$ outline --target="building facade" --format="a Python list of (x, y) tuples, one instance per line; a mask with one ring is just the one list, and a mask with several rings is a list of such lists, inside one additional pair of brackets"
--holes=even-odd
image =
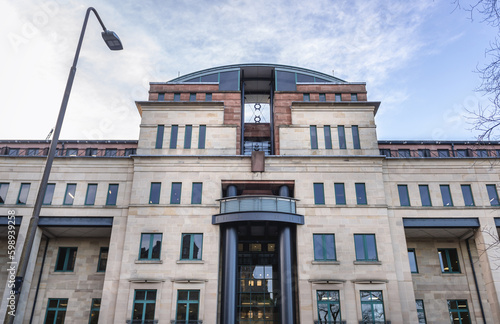
[[(136, 102), (141, 118), (139, 141), (61, 141), (53, 166), (26, 275), (23, 282), (14, 323), (202, 323), (241, 324), (342, 323), (500, 323), (500, 251), (498, 247), (500, 164), (500, 143), (413, 141), (378, 141), (374, 118), (381, 102), (368, 101), (365, 83), (351, 83), (323, 73), (291, 66), (264, 64), (245, 64), (219, 67), (192, 73), (164, 83), (150, 83), (149, 100)], [(0, 141), (0, 247), (0, 284), (5, 287), (1, 305), (2, 315), (10, 310), (9, 235), (14, 229), (16, 258), (24, 245), (49, 141)]]

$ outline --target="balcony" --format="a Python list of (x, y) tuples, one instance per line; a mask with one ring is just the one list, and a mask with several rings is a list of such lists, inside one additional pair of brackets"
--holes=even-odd
[(220, 213), (213, 216), (212, 224), (217, 224), (229, 222), (246, 221), (272, 221), (285, 222), (297, 224), (304, 224), (303, 216), (296, 214), (296, 203), (297, 199), (293, 198), (277, 196), (263, 196), (237, 196), (219, 199), (220, 205)]

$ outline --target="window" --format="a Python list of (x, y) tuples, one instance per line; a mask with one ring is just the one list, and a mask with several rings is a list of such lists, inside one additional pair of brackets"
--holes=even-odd
[(0, 183), (0, 204), (5, 204), (7, 194), (9, 186), (9, 183)]
[(310, 127), (310, 135), (311, 145), (311, 149), (318, 149), (317, 131), (316, 126), (312, 125)]
[(199, 298), (200, 290), (178, 290), (177, 302), (176, 321), (177, 324), (187, 324), (196, 322), (198, 320), (199, 306)]
[(337, 125), (339, 140), (339, 148), (342, 149), (346, 149), (345, 129), (344, 126), (339, 125), (338, 127)]
[(107, 262), (108, 258), (109, 248), (107, 247), (101, 247), (100, 250), (99, 259), (97, 268), (97, 272), (105, 272), (106, 270)]
[(407, 185), (398, 185), (398, 190), (400, 202), (400, 206), (410, 206), (410, 203), (408, 189)]
[(29, 156), (34, 156), (38, 155), (38, 150), (39, 152), (38, 148), (28, 148), (26, 152), (26, 155)]
[(391, 150), (389, 149), (380, 149), (380, 155), (385, 155), (387, 157), (391, 157)]
[(179, 102), (180, 100), (180, 93), (174, 93), (174, 102)]
[(158, 101), (164, 101), (165, 95), (165, 93), (158, 93)]
[(18, 156), (19, 154), (19, 149), (17, 148), (9, 148), (8, 153), (9, 156)]
[(198, 149), (205, 149), (206, 131), (206, 125), (200, 125), (199, 128), (199, 136), (198, 145)]
[(207, 102), (211, 102), (212, 100), (212, 93), (206, 93), (205, 97), (205, 101)]
[(192, 191), (191, 204), (201, 204), (202, 202), (202, 183), (193, 183), (192, 186)]
[(325, 149), (332, 149), (331, 131), (331, 130), (330, 126), (326, 125), (324, 127), (324, 133), (325, 145)]
[(375, 234), (354, 234), (355, 246), (356, 257), (356, 261), (378, 261), (377, 251), (376, 247)]
[(338, 102), (342, 101), (341, 95), (340, 93), (336, 93), (335, 96), (335, 101)]
[(192, 125), (186, 125), (185, 128), (184, 149), (189, 149), (191, 148), (192, 130)]
[(351, 127), (353, 139), (353, 148), (356, 149), (360, 149), (360, 144), (359, 131), (358, 126), (354, 125)]
[(151, 183), (150, 193), (149, 204), (159, 204), (160, 198), (161, 187), (161, 183)]
[(310, 101), (310, 94), (306, 93), (304, 93), (303, 96), (303, 101)]
[(323, 205), (325, 204), (324, 193), (324, 187), (323, 183), (315, 183), (313, 184), (314, 194), (314, 201), (316, 205)]
[(42, 205), (51, 205), (54, 193), (55, 188), (55, 184), (47, 184), (47, 185)]
[(120, 185), (116, 184), (110, 184), (108, 188), (107, 199), (106, 201), (106, 205), (116, 205), (117, 200), (118, 186)]
[(139, 259), (142, 260), (159, 260), (160, 258), (161, 247), (162, 239), (162, 234), (156, 233), (142, 233), (141, 236), (141, 243)]
[(53, 298), (49, 298), (48, 302), (46, 315), (45, 319), (44, 324), (62, 324), (65, 322), (65, 318), (68, 301), (68, 298), (59, 298), (57, 299)]
[(448, 249), (448, 248), (444, 249), (438, 249), (438, 254), (442, 273), (460, 273), (460, 269), (458, 255), (457, 250), (453, 248)]
[(345, 205), (346, 203), (345, 190), (344, 183), (335, 183), (334, 185), (336, 204), (339, 205)]
[(441, 195), (442, 193), (443, 206), (453, 206), (453, 204), (450, 190), (449, 185), (440, 185)]
[(488, 151), (486, 150), (476, 150), (476, 156), (479, 157), (488, 157)]
[(195, 102), (196, 100), (196, 93), (190, 93), (190, 100), (191, 102)]
[(319, 261), (336, 261), (335, 238), (334, 234), (313, 234), (314, 252), (314, 260)]
[(57, 259), (55, 267), (55, 271), (70, 272), (74, 270), (75, 263), (77, 252), (77, 248), (75, 247), (59, 247)]
[(358, 101), (358, 95), (356, 94), (351, 94), (351, 101)]
[(418, 273), (418, 268), (417, 264), (416, 255), (415, 249), (411, 248), (409, 248), (408, 251), (408, 255), (410, 267), (411, 273)]
[(173, 204), (180, 204), (181, 194), (182, 183), (172, 183), (171, 194), (171, 198), (170, 203)]
[(317, 300), (318, 320), (318, 324), (334, 324), (341, 323), (340, 302), (339, 291), (317, 291)]
[(438, 157), (442, 158), (443, 157), (449, 157), (449, 150), (447, 149), (440, 149), (436, 150), (438, 151)]
[(450, 319), (453, 324), (471, 324), (471, 321), (467, 303), (467, 300), (447, 300), (450, 318)]
[(432, 206), (429, 189), (428, 185), (419, 185), (419, 189), (421, 200), (421, 202), (422, 206)]
[(410, 150), (408, 149), (398, 149), (398, 153), (399, 157), (405, 158), (409, 158), (410, 156)]
[(164, 125), (158, 125), (157, 128), (157, 134), (155, 147), (156, 149), (160, 149), (163, 147), (164, 129)]
[[(489, 198), (489, 203), (490, 201), (491, 206), (499, 206), (500, 204), (497, 190), (495, 184), (488, 184), (486, 186)], [(0, 188), (0, 198), (1, 196), (1, 186)]]
[(360, 291), (360, 295), (362, 316), (362, 323), (386, 323), (383, 301), (382, 291)]
[(93, 298), (91, 303), (91, 307), (89, 319), (89, 324), (98, 324), (98, 321), (101, 303), (101, 298)]
[(124, 152), (125, 157), (126, 156), (129, 156), (135, 154), (136, 154), (136, 149), (134, 148), (126, 148)]
[(132, 319), (133, 323), (150, 323), (145, 321), (151, 321), (153, 324), (155, 310), (157, 290), (134, 290), (134, 304), (133, 308)]
[(364, 183), (355, 183), (355, 187), (357, 202), (358, 205), (366, 205), (367, 203), (366, 191)]
[(97, 188), (97, 184), (88, 184), (87, 189), (85, 201), (85, 205), (94, 205), (96, 196)]
[(85, 156), (97, 156), (98, 150), (97, 148), (87, 148), (85, 152)]
[(172, 125), (171, 128), (171, 132), (170, 143), (169, 148), (172, 149), (176, 149), (177, 145), (178, 126), (179, 125)]
[(429, 149), (418, 149), (418, 156), (421, 157), (431, 157), (431, 154)]
[(110, 149), (105, 149), (105, 156), (108, 157), (116, 157), (117, 155), (117, 149), (113, 148), (108, 148)]
[(470, 153), (468, 149), (458, 149), (457, 152), (457, 157), (469, 157), (470, 155)]
[(182, 234), (181, 255), (181, 260), (202, 260), (202, 248), (203, 234)]
[(472, 192), (471, 187), (470, 185), (461, 185), (462, 192), (464, 200), (465, 206), (475, 206)]
[(418, 318), (418, 324), (425, 324), (427, 323), (426, 320), (425, 312), (423, 300), (419, 299), (417, 299), (416, 302), (416, 306)]
[(78, 149), (76, 148), (70, 148), (66, 149), (66, 156), (78, 156)]
[(26, 204), (30, 188), (30, 183), (21, 183), (20, 190), (18, 196), (18, 198), (16, 204)]
[(321, 102), (325, 102), (326, 100), (326, 95), (324, 93), (320, 93), (319, 96), (319, 101)]
[(65, 195), (63, 203), (65, 205), (72, 205), (74, 201), (76, 189), (76, 184), (67, 184), (66, 192)]

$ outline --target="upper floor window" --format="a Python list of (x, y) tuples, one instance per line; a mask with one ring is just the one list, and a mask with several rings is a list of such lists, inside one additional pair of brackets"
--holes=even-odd
[(419, 189), (421, 200), (421, 202), (422, 206), (432, 206), (429, 189), (428, 185), (419, 185)]
[(310, 101), (310, 94), (308, 93), (304, 93), (303, 96), (303, 101), (308, 101), (306, 102)]
[(51, 183), (52, 184), (47, 184), (47, 185), (42, 205), (51, 205), (54, 193), (55, 188), (55, 184)]
[(174, 100), (175, 102), (179, 102), (180, 100), (180, 93), (174, 93)]
[(107, 247), (102, 247), (100, 248), (99, 259), (97, 268), (97, 272), (105, 272), (106, 270), (107, 262), (108, 258), (109, 248)]
[(141, 260), (160, 260), (162, 239), (162, 233), (142, 233), (141, 236), (141, 242), (139, 258)]
[(438, 249), (438, 254), (442, 273), (461, 273), (460, 268), (457, 250), (453, 248), (445, 248), (441, 249)]
[(178, 125), (172, 125), (171, 128), (171, 132), (170, 143), (169, 148), (172, 149), (176, 149), (177, 145), (178, 127)]
[(470, 155), (470, 151), (467, 149), (457, 149), (456, 153), (457, 155), (457, 157), (469, 157)]
[(30, 183), (21, 183), (20, 191), (19, 192), (17, 202), (16, 204), (26, 204), (27, 201), (30, 188)]
[(449, 154), (449, 150), (447, 149), (440, 149), (436, 150), (438, 151), (438, 157), (447, 157), (451, 156)]
[(354, 125), (351, 127), (353, 139), (353, 148), (356, 149), (360, 149), (360, 143), (359, 130), (357, 125)]
[(198, 145), (198, 149), (205, 149), (206, 133), (206, 125), (200, 125), (199, 128), (199, 134)]
[(326, 100), (326, 95), (324, 93), (320, 93), (319, 96), (319, 101), (321, 102), (325, 102)]
[(185, 128), (184, 149), (189, 149), (191, 148), (192, 132), (192, 125), (186, 125)]
[(440, 185), (441, 195), (442, 193), (443, 206), (448, 207), (453, 206), (453, 203), (450, 189), (449, 185)]
[(421, 157), (431, 157), (430, 149), (418, 149), (418, 156)]
[(461, 185), (462, 192), (465, 206), (475, 206), (472, 192), (471, 187), (470, 185)]
[(66, 192), (65, 195), (63, 203), (65, 205), (72, 205), (74, 201), (76, 189), (76, 184), (67, 184)]
[[(492, 205), (490, 206), (499, 206), (500, 204), (497, 189), (495, 184), (490, 184), (486, 185), (487, 190), (490, 204)], [(0, 195), (1, 197), (1, 192)], [(1, 187), (0, 189), (1, 191)]]
[(8, 190), (9, 187), (9, 183), (0, 183), (0, 204), (4, 204), (5, 203)]
[(418, 273), (418, 269), (416, 255), (415, 249), (411, 248), (409, 248), (408, 251), (408, 255), (410, 266), (411, 273)]
[(18, 156), (19, 154), (19, 149), (17, 148), (9, 148), (8, 151), (8, 155), (11, 156)]
[(190, 93), (190, 100), (191, 102), (195, 102), (196, 100), (196, 93)]
[(453, 324), (471, 324), (472, 322), (470, 318), (469, 310), (468, 309), (467, 300), (449, 300), (447, 301), (448, 305), (449, 313), (451, 319), (453, 319)]
[(325, 149), (332, 149), (331, 129), (330, 127), (331, 126), (325, 125), (324, 128), (324, 135), (325, 145)]
[(164, 129), (164, 125), (158, 125), (157, 128), (157, 134), (155, 147), (156, 149), (160, 149), (163, 147)]
[(324, 191), (324, 187), (323, 183), (315, 183), (313, 184), (314, 192), (314, 201), (316, 205), (323, 205), (325, 204)]
[(356, 255), (356, 261), (378, 261), (377, 251), (375, 238), (375, 234), (354, 234), (355, 247)]
[(311, 149), (318, 149), (317, 131), (316, 126), (312, 125), (310, 127), (310, 135), (311, 145)]
[(201, 204), (202, 202), (202, 183), (200, 182), (195, 182), (197, 183), (192, 183), (192, 191), (191, 204)]
[(49, 298), (47, 308), (44, 324), (62, 324), (65, 322), (65, 318), (68, 302), (68, 298)]
[(328, 290), (330, 291), (322, 290), (323, 291), (317, 290), (317, 302), (318, 320), (319, 318), (318, 324), (330, 324), (341, 323), (340, 301), (339, 290)]
[(399, 157), (408, 158), (410, 157), (410, 150), (408, 149), (398, 149), (398, 153)]
[(174, 182), (173, 184), (172, 182), (171, 194), (171, 198), (170, 203), (173, 204), (180, 204), (181, 194), (182, 183)]
[(354, 93), (352, 94), (351, 95), (351, 101), (358, 101), (358, 95)]
[(202, 260), (202, 248), (203, 234), (182, 234), (181, 255), (181, 260)]
[(108, 157), (116, 157), (117, 155), (117, 149), (115, 148), (108, 148), (110, 149), (105, 149), (105, 156)]
[(314, 260), (319, 261), (336, 261), (335, 238), (334, 234), (313, 234), (314, 252)]
[(380, 155), (385, 155), (387, 157), (391, 157), (391, 150), (389, 149), (380, 149)]
[(58, 253), (55, 269), (55, 271), (63, 271), (70, 272), (74, 270), (77, 252), (77, 248), (75, 247), (60, 247)]
[(338, 102), (342, 101), (341, 95), (340, 93), (336, 93), (335, 96), (335, 101)]
[(345, 205), (346, 203), (345, 190), (344, 183), (335, 183), (334, 185), (336, 204), (339, 205)]
[(116, 205), (117, 200), (118, 186), (120, 185), (116, 184), (110, 184), (108, 188), (107, 199), (106, 201), (106, 205)]
[(367, 203), (366, 191), (365, 184), (363, 183), (355, 183), (355, 187), (357, 202), (358, 205), (366, 205)]
[(212, 100), (212, 93), (206, 93), (205, 96), (205, 101), (207, 102), (211, 102)]
[(150, 193), (149, 204), (159, 204), (160, 200), (161, 184), (162, 183), (154, 182), (152, 183), (151, 184)]
[(164, 101), (165, 93), (158, 93), (158, 101)]
[(94, 205), (97, 191), (97, 184), (88, 184), (86, 196), (85, 201), (85, 205)]
[(362, 319), (361, 323), (386, 323), (382, 293), (382, 291), (360, 291), (360, 299), (361, 303)]
[(400, 202), (400, 206), (410, 206), (410, 203), (408, 189), (407, 185), (398, 185), (398, 190)]
[(342, 149), (346, 149), (345, 129), (344, 127), (345, 126), (339, 125), (337, 126), (339, 141), (339, 148)]
[(416, 304), (418, 319), (418, 324), (425, 324), (427, 323), (426, 320), (424, 304), (423, 300), (419, 299), (416, 300)]
[(98, 152), (98, 149), (96, 148), (86, 148), (85, 152), (85, 156), (97, 156)]
[(132, 317), (132, 323), (154, 323), (154, 318), (156, 302), (157, 290), (155, 289), (146, 290), (140, 289), (142, 290), (136, 289), (134, 292), (134, 301)]
[(39, 150), (37, 149), (39, 148), (28, 148), (26, 152), (26, 155), (30, 156), (34, 156), (38, 155)]
[(78, 156), (78, 149), (76, 148), (70, 148), (66, 149), (66, 156)]
[(488, 151), (483, 149), (481, 150), (476, 150), (476, 156), (479, 157), (488, 157)]

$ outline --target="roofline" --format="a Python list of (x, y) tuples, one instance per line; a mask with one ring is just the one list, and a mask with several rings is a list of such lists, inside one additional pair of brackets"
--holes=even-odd
[(444, 145), (448, 144), (449, 145), (453, 144), (453, 145), (457, 144), (464, 145), (489, 145), (487, 144), (495, 145), (499, 145), (500, 141), (489, 141), (467, 140), (462, 141), (456, 140), (439, 141), (427, 140), (378, 140), (378, 144), (385, 144), (389, 145), (393, 144), (400, 145), (416, 145), (420, 144), (429, 145)]
[[(139, 140), (59, 140), (57, 144), (66, 144), (64, 143), (73, 144), (137, 144)], [(13, 143), (20, 144), (50, 144), (52, 140), (0, 140), (0, 144), (9, 144)]]

